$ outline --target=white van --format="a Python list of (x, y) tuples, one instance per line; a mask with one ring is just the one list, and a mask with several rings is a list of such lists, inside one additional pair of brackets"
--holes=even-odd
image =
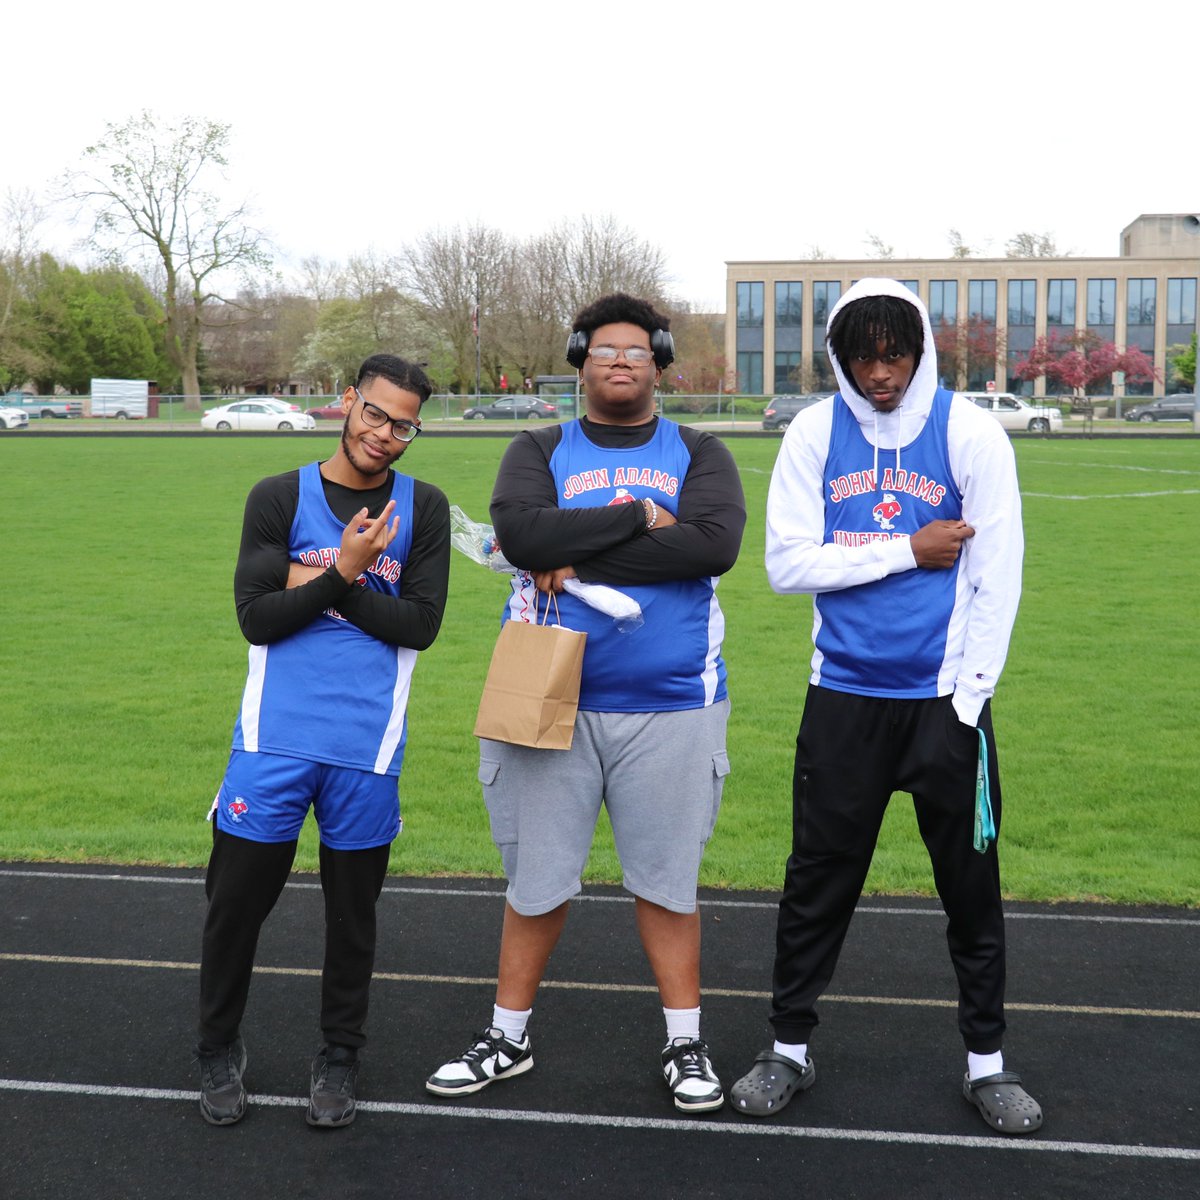
[(1062, 414), (1058, 408), (1035, 406), (1023, 398), (1009, 393), (979, 392), (962, 392), (961, 395), (997, 418), (1007, 431), (1060, 432), (1063, 426)]
[(90, 387), (90, 416), (95, 417), (108, 417), (118, 419), (146, 418), (148, 414), (149, 381), (117, 379), (92, 379)]

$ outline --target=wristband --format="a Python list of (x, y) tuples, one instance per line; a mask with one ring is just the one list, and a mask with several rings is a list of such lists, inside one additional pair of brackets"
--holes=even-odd
[(648, 496), (643, 499), (643, 508), (645, 512), (645, 505), (649, 504), (650, 510), (647, 516), (645, 528), (648, 530), (653, 529), (657, 522), (658, 518), (658, 511), (656, 503)]

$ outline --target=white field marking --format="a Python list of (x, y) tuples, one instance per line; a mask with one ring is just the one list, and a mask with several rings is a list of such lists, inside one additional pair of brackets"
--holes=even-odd
[(1160, 491), (1078, 495), (1080, 494), (1061, 494), (1034, 492), (1021, 489), (1021, 497), (1073, 501), (1102, 500), (1118, 500), (1140, 498), (1152, 498), (1168, 496), (1186, 496), (1200, 494), (1200, 489), (1176, 489)]
[(1146, 473), (1173, 475), (1200, 475), (1200, 470), (1185, 468), (1172, 468), (1139, 464), (1125, 464), (1108, 461), (1094, 461), (1030, 459), (1039, 466), (1051, 465), (1069, 467), (1077, 466), (1092, 467)]
[[(370, 1113), (601, 1128), (761, 1137), (779, 1137), (908, 1145), (937, 1146), (966, 1149), (1027, 1151), (1161, 1160), (1200, 1161), (1200, 1149), (1185, 1147), (975, 1136), (925, 1134), (896, 1131), (778, 1125), (695, 1119), (655, 1118), (455, 1106), (360, 1100), (357, 1109)], [(193, 1090), (146, 1088), (0, 1078), (0, 1090), (17, 1092), (195, 1103), (199, 1094)], [(262, 1107), (305, 1108), (308, 1097), (250, 1093), (249, 1102)]]
[[(51, 965), (170, 970), (199, 972), (199, 962), (0, 952), (0, 961)], [(1005, 1001), (1006, 1010), (1075, 1016), (1136, 1017), (1200, 1021), (1200, 1010), (1166, 1010), (1132, 1007), (1053, 1004)], [(957, 1009), (957, 1000), (825, 993), (821, 1002), (920, 1008)], [(371, 980), (412, 984), (496, 988), (497, 978), (375, 971)], [(645, 984), (558, 980), (543, 980), (539, 988), (583, 992), (658, 994), (657, 986)], [(770, 1001), (770, 993), (762, 990), (722, 988), (705, 986), (702, 992), (709, 997)], [(322, 969), (314, 968), (255, 965), (255, 974), (289, 977), (321, 977)]]
[[(203, 886), (204, 880), (200, 877), (138, 875), (94, 872), (34, 870), (0, 868), (0, 876), (54, 880), (66, 879), (111, 882)], [(1122, 916), (1106, 914), (1076, 914), (1049, 912), (1023, 912), (1005, 911), (1005, 920), (1044, 920), (1048, 921), (1176, 926), (1200, 928), (1200, 918)], [(384, 885), (383, 894), (504, 900), (505, 891), (498, 888), (446, 888)], [(945, 918), (940, 908), (872, 905), (867, 904), (856, 907), (855, 914), (934, 917)], [(756, 901), (701, 898), (700, 908), (752, 909), (778, 911), (778, 900)], [(582, 894), (573, 898), (571, 903), (609, 903), (632, 904), (635, 899), (629, 895), (608, 895)], [(320, 890), (320, 883), (290, 880), (286, 887), (297, 890)]]

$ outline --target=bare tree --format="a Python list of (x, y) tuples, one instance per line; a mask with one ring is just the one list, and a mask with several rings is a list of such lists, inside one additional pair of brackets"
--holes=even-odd
[(884, 260), (889, 260), (895, 258), (895, 251), (893, 246), (884, 242), (878, 234), (869, 232), (864, 242), (869, 248), (869, 257)]
[(506, 310), (510, 299), (504, 289), (511, 280), (514, 246), (502, 232), (482, 225), (426, 232), (403, 251), (403, 273), (407, 287), (425, 305), (431, 325), (446, 342), (451, 353), (453, 380), (463, 392), (479, 384), (485, 357), (495, 365), (499, 315)]
[(28, 302), (36, 282), (36, 261), (38, 254), (37, 228), (45, 219), (45, 210), (31, 190), (9, 188), (0, 204), (0, 387), (24, 383), (37, 374), (42, 364), (42, 357), (37, 347), (36, 330), (30, 327), (31, 319)]
[(1014, 235), (1005, 245), (1006, 256), (1010, 258), (1040, 258), (1061, 256), (1053, 236), (1049, 233), (1038, 234), (1023, 231)]
[(661, 249), (639, 239), (632, 229), (618, 224), (614, 217), (610, 215), (597, 218), (585, 217), (574, 223), (561, 223), (551, 234), (557, 246), (562, 276), (562, 298), (568, 317), (601, 295), (621, 291), (652, 301), (663, 300), (667, 274), (665, 256)]
[(186, 409), (200, 409), (198, 360), (206, 309), (224, 301), (220, 285), (235, 276), (245, 279), (269, 264), (264, 234), (249, 225), (246, 205), (227, 206), (203, 185), (225, 164), (230, 126), (189, 116), (174, 125), (164, 125), (148, 111), (119, 125), (108, 124), (104, 137), (83, 152), (91, 167), (73, 178), (73, 196), (94, 211), (91, 244), (119, 262), (135, 251), (149, 256), (161, 269), (168, 357), (180, 374)]
[(948, 240), (951, 245), (951, 258), (962, 259), (972, 257), (974, 252), (970, 246), (966, 244), (961, 234), (957, 229), (951, 228), (948, 232)]

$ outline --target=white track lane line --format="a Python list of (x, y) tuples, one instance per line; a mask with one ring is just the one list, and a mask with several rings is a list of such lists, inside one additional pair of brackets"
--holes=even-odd
[[(92, 872), (33, 870), (0, 868), (0, 879), (7, 877), (44, 879), (50, 881), (62, 879), (124, 883), (203, 886), (204, 880), (198, 876), (158, 876)], [(1149, 917), (1038, 912), (1005, 911), (1005, 920), (1041, 920), (1045, 921), (1180, 926), (1200, 929), (1200, 918)], [(385, 885), (382, 894), (503, 899), (504, 890), (496, 888), (445, 888)], [(857, 906), (856, 914), (945, 918), (940, 908), (866, 904)], [(719, 908), (777, 910), (778, 900), (760, 901), (730, 900), (704, 897), (700, 903), (702, 908)], [(580, 894), (571, 903), (633, 903), (633, 897), (626, 895), (598, 895)], [(289, 881), (287, 888), (299, 890), (321, 890), (318, 882)]]
[[(601, 1128), (761, 1137), (781, 1137), (885, 1144), (1090, 1155), (1157, 1160), (1200, 1161), (1200, 1148), (1043, 1140), (1039, 1139), (922, 1134), (884, 1130), (864, 1130), (718, 1121), (630, 1117), (375, 1101), (359, 1101), (358, 1108), (367, 1113)], [(196, 1103), (198, 1092), (192, 1091), (8, 1079), (0, 1078), (0, 1091)], [(250, 1094), (251, 1104), (267, 1107), (305, 1108), (308, 1097)]]

